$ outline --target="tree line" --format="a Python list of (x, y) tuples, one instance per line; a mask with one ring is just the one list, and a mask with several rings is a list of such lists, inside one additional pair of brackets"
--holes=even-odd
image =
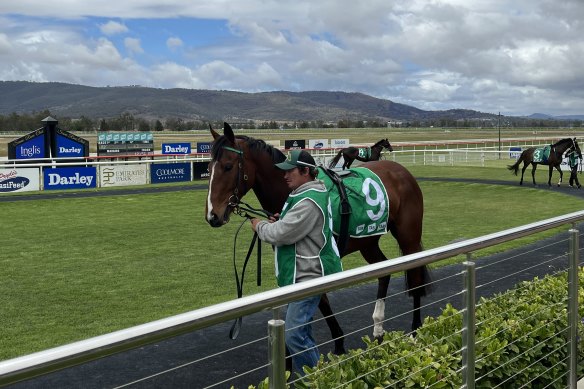
[[(329, 122), (321, 120), (301, 121), (265, 121), (249, 120), (245, 121), (225, 119), (235, 128), (244, 129), (263, 129), (332, 128), (373, 128), (388, 127), (415, 128), (428, 127), (451, 128), (474, 128), (513, 127), (517, 128), (575, 127), (582, 127), (582, 120), (571, 120), (537, 119), (510, 117), (472, 119), (443, 118), (428, 120), (396, 121), (388, 121), (376, 118), (368, 120), (343, 118), (335, 122)], [(42, 120), (49, 115), (59, 121), (59, 127), (69, 131), (90, 132), (129, 132), (133, 131), (152, 132), (157, 132), (166, 130), (176, 132), (196, 130), (208, 130), (210, 124), (215, 128), (223, 127), (223, 121), (189, 120), (178, 118), (156, 119), (150, 120), (140, 117), (136, 117), (127, 111), (115, 118), (91, 118), (84, 116), (78, 118), (58, 117), (51, 114), (49, 110), (42, 111), (29, 114), (12, 113), (8, 115), (0, 115), (0, 132), (28, 132), (42, 127)]]

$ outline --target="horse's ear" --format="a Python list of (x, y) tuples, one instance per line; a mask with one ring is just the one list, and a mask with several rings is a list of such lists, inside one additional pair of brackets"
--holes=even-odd
[(216, 140), (219, 136), (220, 138), (220, 134), (219, 134), (214, 130), (213, 129), (210, 123), (209, 122), (210, 131), (212, 135), (214, 140)]
[(230, 125), (226, 122), (224, 122), (224, 134), (229, 141), (233, 144), (235, 143), (235, 137), (232, 129)]

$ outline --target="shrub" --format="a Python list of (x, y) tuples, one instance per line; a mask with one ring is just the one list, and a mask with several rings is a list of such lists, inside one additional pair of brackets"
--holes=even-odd
[[(481, 298), (477, 304), (476, 315), (476, 343), (475, 388), (505, 387), (514, 388), (524, 385), (534, 388), (565, 388), (568, 368), (567, 319), (567, 274), (518, 283), (514, 289), (487, 299)], [(341, 386), (353, 389), (387, 387), (420, 388), (426, 387), (439, 388), (461, 387), (462, 383), (462, 314), (448, 303), (441, 315), (435, 318), (427, 317), (414, 338), (400, 331), (387, 332), (381, 345), (367, 337), (363, 338), (365, 345), (364, 349), (355, 349), (339, 356), (331, 354), (324, 356), (315, 368), (305, 368), (307, 375), (295, 384), (297, 388), (313, 388), (326, 389)], [(579, 360), (583, 359), (584, 349), (583, 324), (579, 323)], [(579, 287), (579, 300), (584, 302), (584, 288)], [(578, 363), (578, 377), (583, 375), (584, 367)], [(584, 286), (584, 273), (579, 273), (579, 283)], [(583, 317), (584, 305), (579, 306), (579, 317)], [(267, 388), (267, 378), (258, 387)]]

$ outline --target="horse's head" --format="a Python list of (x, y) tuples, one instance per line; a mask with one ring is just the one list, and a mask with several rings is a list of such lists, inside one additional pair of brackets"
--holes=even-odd
[(387, 138), (380, 140), (379, 144), (384, 148), (391, 152), (393, 152), (393, 148)]
[(274, 164), (284, 161), (287, 157), (280, 151), (262, 140), (242, 135), (235, 136), (232, 129), (228, 123), (224, 123), (224, 135), (220, 135), (211, 128), (211, 133), (214, 139), (213, 145), (211, 149), (211, 159), (208, 170), (210, 174), (205, 216), (208, 223), (213, 227), (219, 227), (227, 223), (232, 212), (237, 209), (243, 196), (251, 189), (255, 191), (258, 199), (264, 208), (272, 213), (280, 210), (289, 192), (288, 188), (283, 178), (284, 174), (282, 170), (276, 168)]
[(582, 154), (578, 143), (575, 137), (573, 139), (573, 148), (577, 154), (580, 159), (582, 159)]
[(222, 136), (210, 128), (214, 140), (211, 152), (211, 158), (208, 169), (210, 174), (206, 208), (206, 220), (213, 227), (219, 227), (227, 223), (231, 214), (238, 204), (240, 200), (249, 190), (253, 185), (253, 176), (248, 175), (253, 169), (245, 164), (248, 148), (246, 144), (240, 137), (236, 138), (231, 127), (228, 123), (224, 123), (224, 135)]

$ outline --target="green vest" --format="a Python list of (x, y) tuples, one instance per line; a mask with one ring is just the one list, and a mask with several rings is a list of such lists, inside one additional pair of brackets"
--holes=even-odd
[[(322, 233), (325, 239), (323, 247), (320, 248), (319, 257), (313, 260), (320, 260), (320, 267), (324, 276), (342, 271), (342, 266), (334, 238), (332, 232), (332, 213), (330, 201), (326, 191), (322, 192), (313, 189), (309, 189), (298, 194), (289, 196), (279, 217), (284, 218), (287, 212), (302, 200), (307, 201), (312, 201), (316, 204), (324, 218)], [(285, 286), (295, 283), (296, 267), (296, 244), (278, 246), (276, 249), (276, 273), (278, 286)], [(312, 260), (308, 258), (305, 260)]]
[(571, 152), (573, 153), (569, 154), (569, 167), (572, 168), (578, 165), (578, 157), (576, 152)]

